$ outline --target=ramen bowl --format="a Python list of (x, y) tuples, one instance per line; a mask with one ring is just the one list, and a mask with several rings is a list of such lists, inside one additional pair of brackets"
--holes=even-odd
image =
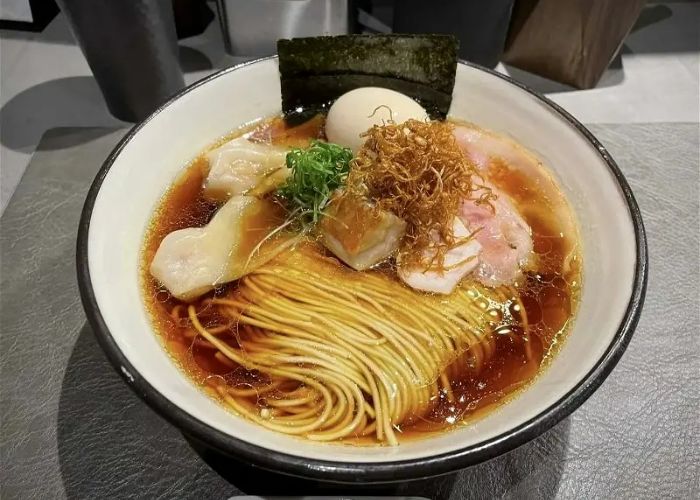
[(225, 454), (268, 470), (313, 479), (338, 482), (388, 482), (422, 478), (458, 470), (494, 457), (530, 441), (576, 410), (602, 383), (622, 355), (635, 329), (643, 304), (647, 275), (647, 248), (641, 216), (629, 186), (611, 156), (586, 128), (555, 104), (507, 77), (467, 63), (458, 64), (450, 115), (509, 136), (536, 154), (552, 171), (573, 208), (579, 222), (584, 275), (578, 311), (572, 329), (552, 363), (524, 392), (486, 417), (459, 428), (395, 446), (362, 447), (308, 441), (271, 431), (233, 414), (191, 382), (174, 363), (159, 341), (144, 305), (139, 277), (143, 239), (156, 205), (186, 163), (208, 145), (243, 124), (280, 112), (280, 85), (276, 58), (267, 58), (226, 69), (186, 88), (128, 133), (105, 161), (88, 194), (79, 228), (77, 260), (81, 296), (91, 326), (116, 371), (147, 404), (183, 432)]

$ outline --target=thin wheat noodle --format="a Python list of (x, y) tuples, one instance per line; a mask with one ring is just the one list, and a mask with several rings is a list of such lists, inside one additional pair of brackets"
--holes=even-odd
[[(229, 386), (224, 379), (217, 379), (215, 389), (224, 402), (235, 411), (268, 429), (317, 441), (329, 441), (372, 436), (379, 442), (395, 445), (402, 425), (428, 414), (441, 392), (450, 401), (455, 400), (450, 378), (460, 364), (478, 371), (494, 353), (494, 320), (511, 315), (506, 308), (513, 304), (521, 306), (515, 288), (489, 289), (475, 283), (465, 284), (447, 298), (413, 292), (384, 273), (347, 271), (335, 261), (322, 255), (316, 245), (305, 244), (284, 252), (240, 280), (238, 286), (225, 294), (188, 305), (186, 317), (180, 304), (169, 311), (174, 321), (187, 322), (197, 338), (217, 350), (215, 356), (223, 365), (260, 373), (261, 385)], [(211, 308), (224, 323), (205, 327), (198, 317), (210, 318)], [(237, 348), (224, 341), (227, 334), (236, 338)], [(521, 321), (526, 334), (519, 338), (529, 346), (526, 323)]]

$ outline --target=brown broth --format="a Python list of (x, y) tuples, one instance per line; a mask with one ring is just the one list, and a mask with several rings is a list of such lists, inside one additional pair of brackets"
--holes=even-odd
[[(565, 224), (551, 209), (551, 202), (534, 181), (523, 175), (504, 174), (496, 164), (491, 173), (493, 182), (511, 197), (532, 229), (534, 248), (537, 258), (537, 269), (526, 273), (519, 289), (527, 318), (529, 336), (522, 335), (522, 330), (515, 335), (495, 334), (495, 353), (477, 373), (463, 360), (457, 360), (451, 368), (452, 399), (442, 390), (428, 413), (403, 423), (399, 440), (417, 438), (475, 421), (509, 400), (538, 375), (561, 344), (577, 306), (581, 272), (575, 233), (562, 235)], [(166, 194), (154, 216), (145, 240), (142, 264), (142, 279), (145, 301), (156, 329), (169, 353), (191, 378), (214, 397), (219, 398), (211, 383), (223, 381), (233, 385), (265, 383), (264, 377), (216, 357), (215, 351), (196, 338), (186, 324), (179, 324), (169, 314), (178, 303), (149, 275), (148, 266), (162, 239), (170, 232), (181, 228), (205, 225), (219, 206), (204, 199), (201, 189), (207, 166), (206, 159), (201, 155), (188, 166)], [(238, 131), (225, 139), (230, 139), (249, 131), (255, 140), (294, 146), (302, 145), (311, 138), (323, 137), (321, 117), (289, 130), (279, 118), (273, 118), (250, 130)], [(206, 328), (226, 322), (214, 314), (204, 315), (201, 320)], [(236, 335), (232, 330), (218, 337), (237, 348)], [(350, 441), (355, 444), (374, 444), (373, 438), (355, 438)], [(211, 293), (222, 294), (236, 285), (232, 284)], [(526, 337), (530, 347), (531, 357), (526, 355)], [(253, 397), (247, 401), (254, 405), (259, 402)]]

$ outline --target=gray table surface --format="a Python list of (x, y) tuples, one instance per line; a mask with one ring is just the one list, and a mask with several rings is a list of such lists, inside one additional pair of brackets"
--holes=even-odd
[[(238, 494), (331, 494), (329, 487), (284, 478), (220, 459), (188, 441), (138, 399), (113, 371), (94, 339), (81, 308), (75, 276), (75, 239), (80, 211), (88, 186), (104, 158), (125, 131), (121, 129), (55, 129), (45, 135), (0, 223), (1, 244), (0, 351), (0, 498), (226, 498)], [(632, 186), (642, 210), (648, 234), (650, 259), (649, 287), (642, 319), (625, 355), (602, 387), (573, 415), (536, 440), (502, 457), (450, 476), (408, 484), (381, 493), (421, 495), (437, 499), (488, 498), (699, 498), (700, 429), (699, 180), (699, 132), (697, 124), (643, 124), (639, 125), (598, 125), (590, 127), (615, 157)]]

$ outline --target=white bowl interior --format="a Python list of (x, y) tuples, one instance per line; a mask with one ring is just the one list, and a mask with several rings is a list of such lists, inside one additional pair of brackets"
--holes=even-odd
[(451, 115), (509, 135), (537, 154), (555, 174), (574, 208), (580, 224), (584, 259), (584, 282), (579, 311), (572, 332), (558, 356), (536, 383), (512, 402), (473, 425), (452, 432), (390, 448), (355, 447), (313, 443), (271, 432), (231, 414), (193, 385), (172, 362), (154, 335), (140, 295), (138, 280), (139, 253), (147, 224), (159, 199), (186, 162), (219, 137), (245, 123), (280, 112), (280, 92), (276, 59), (268, 59), (227, 72), (187, 93), (157, 114), (129, 141), (114, 162), (103, 183), (94, 205), (88, 236), (88, 260), (93, 289), (101, 313), (117, 345), (134, 367), (153, 387), (179, 407), (206, 424), (245, 441), (277, 451), (311, 458), (352, 462), (384, 462), (437, 455), (483, 442), (535, 417), (573, 389), (594, 366), (610, 344), (620, 324), (632, 292), (636, 254), (633, 224), (622, 194), (599, 152), (574, 128), (539, 99), (500, 78), (465, 65), (458, 66)]

